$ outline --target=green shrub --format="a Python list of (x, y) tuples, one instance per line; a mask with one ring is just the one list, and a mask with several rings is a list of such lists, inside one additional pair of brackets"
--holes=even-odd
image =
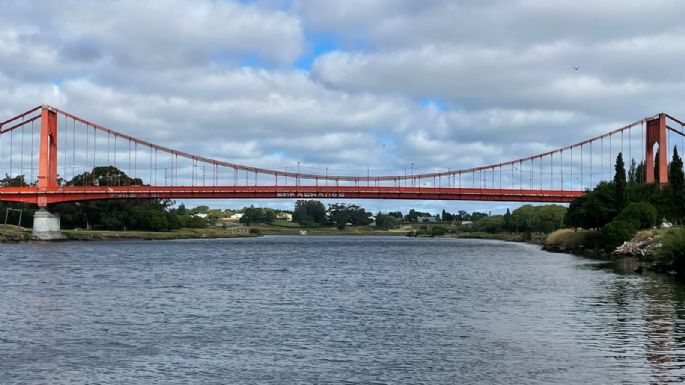
[(449, 230), (444, 227), (440, 226), (433, 226), (431, 229), (431, 236), (440, 236), (445, 235), (448, 231)]
[(616, 221), (620, 221), (631, 224), (635, 229), (647, 229), (652, 228), (657, 224), (658, 211), (652, 204), (645, 202), (632, 202), (624, 209), (623, 209), (615, 219)]
[(617, 220), (613, 220), (604, 226), (601, 231), (599, 240), (604, 250), (610, 252), (614, 250), (625, 242), (631, 239), (637, 230), (632, 223)]
[(250, 234), (261, 235), (262, 233), (260, 229), (254, 228), (250, 228), (249, 231)]
[(662, 246), (658, 251), (655, 257), (655, 261), (660, 264), (673, 266), (677, 270), (682, 272), (685, 268), (685, 228), (670, 229), (661, 239)]

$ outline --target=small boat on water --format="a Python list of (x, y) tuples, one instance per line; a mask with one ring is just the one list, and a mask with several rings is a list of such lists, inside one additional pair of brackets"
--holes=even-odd
[(307, 230), (299, 230), (299, 235), (302, 236), (307, 236), (308, 234)]

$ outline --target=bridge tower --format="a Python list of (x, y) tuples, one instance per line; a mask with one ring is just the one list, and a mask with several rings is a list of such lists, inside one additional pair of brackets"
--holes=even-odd
[[(647, 183), (652, 183), (657, 182), (661, 185), (668, 184), (668, 164), (667, 155), (668, 151), (667, 134), (666, 115), (662, 113), (654, 118), (646, 122), (646, 150), (645, 154), (646, 160), (645, 174)], [(659, 156), (657, 160), (659, 167), (659, 175), (654, 175), (655, 156), (654, 153), (654, 144), (658, 144)]]
[(57, 131), (58, 126), (57, 121), (57, 113), (51, 106), (43, 105), (41, 109), (41, 119), (39, 149), (38, 180), (37, 185), (39, 192), (37, 199), (37, 204), (41, 209), (34, 214), (33, 227), (32, 232), (38, 238), (47, 240), (63, 238), (60, 229), (60, 218), (58, 214), (50, 213), (47, 209), (48, 200), (47, 195), (42, 195), (39, 193), (58, 188), (57, 175)]

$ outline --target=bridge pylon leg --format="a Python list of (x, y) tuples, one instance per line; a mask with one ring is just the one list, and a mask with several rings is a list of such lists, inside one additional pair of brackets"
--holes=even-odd
[[(57, 128), (58, 130), (57, 114), (55, 110), (48, 106), (43, 106), (41, 112), (40, 148), (39, 153), (38, 180), (37, 185), (38, 189), (44, 192), (48, 190), (58, 188), (57, 161), (58, 161), (57, 150)], [(59, 214), (51, 213), (46, 209), (48, 203), (47, 194), (37, 196), (37, 203), (40, 208), (34, 215), (32, 232), (35, 237), (42, 240), (51, 240), (62, 239)]]
[[(668, 151), (666, 118), (666, 114), (660, 114), (654, 119), (648, 120), (646, 124), (646, 142), (645, 155), (646, 153), (645, 175), (646, 183), (658, 183), (662, 185), (668, 184), (668, 162), (667, 157)], [(659, 175), (655, 175), (654, 171), (655, 161), (655, 155), (653, 150), (654, 144), (658, 144), (658, 153), (659, 157), (656, 161), (659, 166)]]

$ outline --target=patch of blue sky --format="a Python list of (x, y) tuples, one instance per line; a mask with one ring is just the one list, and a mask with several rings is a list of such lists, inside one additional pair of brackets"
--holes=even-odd
[(445, 111), (451, 108), (451, 103), (448, 102), (440, 99), (434, 98), (425, 98), (420, 100), (421, 105), (424, 107), (433, 107), (440, 111)]
[(337, 50), (339, 46), (339, 41), (335, 36), (328, 34), (311, 34), (307, 33), (305, 36), (308, 47), (307, 51), (292, 65), (295, 69), (310, 70), (315, 59), (319, 56), (323, 54)]
[(57, 78), (59, 79), (53, 79), (52, 82), (53, 85), (59, 87), (64, 83), (65, 79), (61, 78)]

